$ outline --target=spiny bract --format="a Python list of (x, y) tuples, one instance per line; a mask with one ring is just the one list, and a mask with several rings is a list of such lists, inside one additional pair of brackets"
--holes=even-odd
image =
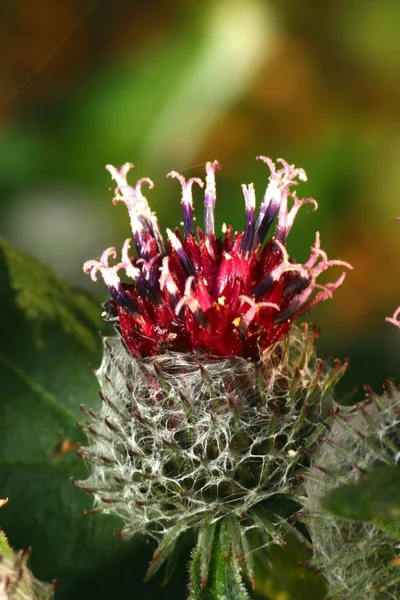
[(321, 509), (321, 499), (330, 491), (342, 485), (357, 481), (374, 468), (385, 465), (400, 467), (400, 393), (389, 386), (387, 392), (381, 399), (372, 393), (366, 402), (350, 409), (342, 408), (335, 414), (333, 424), (315, 458), (315, 465), (306, 479), (306, 522), (312, 536), (314, 551), (313, 565), (322, 571), (330, 585), (329, 598), (341, 600), (363, 600), (367, 598), (379, 600), (397, 600), (400, 596), (400, 580), (399, 565), (400, 534), (398, 517), (392, 520), (364, 522), (350, 519), (341, 519)]
[(10, 551), (9, 553), (0, 553), (0, 596), (1, 600), (51, 600), (54, 596), (54, 585), (46, 584), (39, 581), (32, 574), (27, 565), (31, 553), (22, 551), (15, 554)]
[(308, 453), (313, 450), (323, 427), (320, 422), (324, 409), (332, 405), (330, 387), (343, 373), (345, 366), (338, 363), (332, 369), (317, 361), (313, 350), (314, 332), (293, 328), (289, 336), (264, 355), (262, 363), (256, 364), (240, 357), (212, 360), (193, 354), (167, 353), (151, 359), (133, 360), (117, 337), (105, 340), (105, 351), (102, 365), (97, 373), (101, 386), (104, 403), (100, 415), (87, 411), (93, 422), (86, 429), (93, 444), (80, 452), (91, 465), (91, 477), (80, 485), (94, 495), (98, 511), (119, 514), (126, 524), (122, 533), (131, 535), (138, 531), (160, 537), (177, 522), (186, 519), (188, 525), (200, 524), (209, 514), (214, 521), (229, 513), (244, 517), (256, 505), (275, 494), (293, 491), (296, 467), (308, 464)]

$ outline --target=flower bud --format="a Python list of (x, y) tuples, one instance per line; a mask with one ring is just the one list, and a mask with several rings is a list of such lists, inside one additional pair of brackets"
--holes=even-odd
[(288, 337), (263, 355), (259, 364), (240, 357), (212, 359), (193, 354), (168, 353), (155, 357), (138, 359), (131, 356), (118, 338), (106, 338), (102, 365), (97, 373), (101, 386), (103, 405), (99, 416), (87, 410), (90, 421), (86, 428), (91, 445), (80, 452), (91, 468), (90, 478), (79, 485), (94, 494), (97, 511), (119, 515), (125, 523), (122, 534), (147, 533), (159, 538), (178, 521), (198, 526), (208, 514), (215, 520), (232, 513), (240, 517), (251, 513), (253, 507), (274, 495), (291, 491), (296, 483), (296, 469), (307, 464), (320, 432), (322, 416), (332, 404), (330, 388), (343, 372), (344, 365), (329, 367), (316, 359), (313, 349), (314, 331), (293, 327)]
[[(343, 408), (335, 414), (332, 427), (326, 434), (324, 443), (316, 454), (315, 465), (311, 470), (305, 482), (307, 499), (305, 503), (306, 523), (311, 533), (314, 551), (313, 566), (322, 571), (330, 586), (328, 598), (337, 599), (375, 598), (381, 600), (400, 598), (400, 582), (399, 567), (400, 561), (399, 546), (400, 534), (397, 507), (397, 516), (382, 518), (378, 512), (360, 519), (353, 519), (350, 513), (347, 519), (341, 519), (323, 510), (320, 505), (326, 495), (346, 484), (354, 484), (367, 476), (371, 479), (377, 469), (388, 466), (399, 467), (400, 461), (400, 393), (389, 384), (387, 394), (380, 398), (372, 393), (367, 401), (349, 409)], [(379, 509), (379, 497), (374, 505)]]
[(30, 556), (30, 552), (21, 551), (15, 554), (11, 552), (0, 553), (0, 598), (3, 600), (51, 600), (54, 596), (54, 585), (42, 583), (33, 576), (27, 565)]

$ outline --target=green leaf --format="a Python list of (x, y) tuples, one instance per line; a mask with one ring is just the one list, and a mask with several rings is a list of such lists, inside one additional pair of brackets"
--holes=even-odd
[(321, 502), (322, 507), (326, 510), (341, 518), (365, 521), (374, 521), (400, 518), (400, 468), (395, 466), (380, 466), (361, 476), (356, 483), (345, 484), (330, 491)]
[(0, 530), (0, 555), (12, 555), (12, 550), (9, 545), (8, 540), (3, 531)]
[(208, 581), (210, 573), (210, 564), (212, 556), (216, 530), (216, 523), (209, 523), (205, 520), (202, 526), (199, 528), (198, 535), (197, 545), (190, 563), (190, 581), (189, 586), (190, 596), (190, 600), (202, 597), (203, 589), (206, 585)]
[(321, 574), (316, 574), (314, 569), (310, 569), (310, 560), (312, 556), (311, 544), (308, 540), (306, 530), (290, 518), (300, 508), (296, 500), (288, 495), (274, 496), (269, 500), (252, 508), (252, 513), (258, 517), (258, 529), (253, 540), (250, 536), (251, 547), (260, 549), (254, 553), (256, 591), (269, 598), (283, 600), (300, 600), (325, 597), (327, 592), (325, 580)]
[(189, 519), (181, 519), (178, 523), (169, 529), (156, 549), (146, 573), (145, 582), (149, 581), (159, 570), (166, 562), (170, 560), (170, 556), (177, 551), (177, 546), (179, 539), (185, 531), (189, 529), (191, 524)]
[(224, 519), (221, 524), (220, 535), (215, 546), (214, 559), (211, 570), (211, 591), (210, 598), (213, 600), (248, 600), (249, 598), (242, 580), (239, 566), (229, 539), (229, 528), (224, 526)]
[(235, 521), (236, 517), (232, 515), (222, 519), (218, 526), (208, 525), (206, 530), (200, 530), (197, 547), (192, 559), (190, 567), (190, 600), (250, 600), (243, 581), (241, 570), (242, 565), (239, 564), (235, 550), (235, 539), (236, 535), (232, 536), (233, 529), (238, 526)]
[(99, 406), (96, 379), (86, 365), (98, 365), (101, 357), (101, 344), (98, 332), (101, 327), (100, 308), (89, 298), (71, 292), (65, 284), (45, 267), (7, 242), (0, 240), (0, 309), (3, 317), (0, 344), (0, 488), (2, 497), (9, 497), (9, 502), (0, 511), (0, 527), (6, 531), (12, 546), (16, 548), (33, 547), (32, 567), (38, 577), (45, 579), (59, 578), (64, 573), (92, 568), (113, 551), (115, 544), (112, 531), (120, 528), (119, 520), (82, 515), (83, 509), (92, 507), (87, 495), (69, 484), (69, 477), (86, 478), (86, 468), (75, 452), (76, 446), (85, 440), (75, 423), (81, 416), (79, 406), (82, 402), (95, 409)]

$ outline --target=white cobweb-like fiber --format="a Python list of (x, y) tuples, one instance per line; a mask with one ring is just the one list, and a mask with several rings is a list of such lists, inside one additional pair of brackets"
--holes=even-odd
[(27, 561), (29, 554), (22, 552), (15, 554), (0, 554), (0, 600), (51, 600), (53, 597), (54, 586), (40, 582), (33, 575), (27, 567)]
[(284, 493), (292, 490), (296, 469), (307, 463), (308, 455), (303, 453), (304, 447), (313, 448), (321, 431), (321, 417), (325, 404), (331, 403), (329, 390), (335, 377), (341, 376), (340, 369), (326, 367), (314, 357), (312, 332), (295, 328), (288, 339), (276, 345), (260, 364), (238, 357), (215, 360), (194, 354), (171, 353), (139, 360), (128, 354), (118, 337), (106, 339), (103, 362), (97, 373), (104, 401), (99, 416), (87, 410), (92, 421), (86, 429), (92, 444), (80, 452), (90, 465), (90, 477), (77, 485), (94, 494), (96, 511), (119, 515), (125, 523), (122, 533), (129, 536), (137, 532), (149, 533), (160, 539), (179, 519), (185, 519), (189, 526), (199, 524), (207, 513), (214, 521), (230, 513), (242, 517), (251, 514), (252, 507), (276, 493)]
[(316, 465), (306, 482), (306, 509), (308, 514), (307, 523), (312, 537), (314, 552), (314, 565), (322, 570), (330, 586), (329, 598), (360, 600), (372, 599), (387, 600), (398, 600), (400, 596), (400, 570), (398, 564), (400, 553), (400, 541), (372, 523), (339, 519), (321, 510), (320, 500), (330, 490), (344, 483), (356, 482), (362, 473), (380, 465), (400, 465), (400, 394), (395, 392), (356, 409), (342, 410), (327, 436), (329, 440), (322, 445), (316, 457)]

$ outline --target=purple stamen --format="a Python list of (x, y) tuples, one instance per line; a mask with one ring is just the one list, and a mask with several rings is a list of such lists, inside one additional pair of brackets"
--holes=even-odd
[[(336, 260), (328, 260), (327, 255), (320, 247), (320, 236), (317, 231), (315, 244), (312, 248), (310, 257), (303, 267), (304, 271), (309, 273), (309, 277), (302, 277), (298, 280), (289, 283), (285, 288), (285, 296), (296, 291), (297, 283), (300, 291), (303, 283), (310, 282), (291, 302), (289, 306), (281, 313), (276, 317), (275, 322), (280, 323), (290, 318), (295, 314), (297, 316), (306, 314), (323, 301), (331, 297), (333, 293), (343, 282), (346, 274), (344, 272), (334, 283), (329, 283), (323, 286), (316, 284), (316, 278), (324, 271), (330, 267), (335, 266), (341, 266), (350, 269), (354, 268), (350, 264), (344, 261)], [(319, 288), (323, 289), (310, 302), (306, 303), (309, 297), (314, 290)]]
[(177, 316), (186, 304), (193, 313), (199, 310), (200, 306), (199, 302), (193, 295), (192, 289), (192, 285), (194, 281), (194, 276), (189, 276), (186, 281), (184, 293), (175, 308), (175, 313)]
[(100, 271), (111, 295), (118, 304), (127, 310), (132, 313), (138, 313), (138, 307), (127, 295), (123, 286), (118, 276), (118, 269), (125, 268), (129, 277), (136, 278), (140, 272), (133, 266), (128, 256), (129, 238), (123, 245), (122, 253), (123, 261), (112, 266), (109, 265), (109, 257), (116, 259), (117, 255), (116, 249), (112, 247), (105, 250), (102, 254), (100, 260), (89, 260), (84, 263), (83, 269), (85, 273), (90, 273), (92, 280), (96, 281), (98, 272)]
[(276, 324), (280, 324), (285, 322), (292, 318), (295, 315), (302, 304), (310, 295), (314, 289), (314, 287), (310, 281), (309, 284), (301, 293), (294, 297), (286, 309), (278, 314), (274, 320)]
[(132, 298), (128, 296), (122, 283), (120, 283), (117, 289), (111, 286), (107, 286), (111, 296), (115, 301), (117, 305), (124, 309), (131, 314), (136, 316), (140, 316), (140, 310), (136, 302)]
[[(281, 242), (285, 243), (296, 216), (300, 208), (305, 204), (310, 203), (314, 205), (314, 210), (318, 209), (318, 204), (314, 199), (310, 198), (299, 200), (295, 193), (289, 193), (289, 187), (281, 188), (281, 201), (279, 213), (278, 222), (276, 229), (276, 236)], [(294, 203), (289, 212), (287, 208), (287, 201), (290, 196), (293, 199)]]
[(157, 305), (161, 302), (161, 297), (157, 290), (145, 277), (141, 276), (136, 282), (136, 284), (138, 291), (141, 296), (145, 296), (150, 299), (153, 303)]
[(341, 286), (346, 276), (344, 271), (338, 278), (335, 282), (328, 283), (323, 286), (314, 285), (315, 288), (321, 287), (322, 291), (320, 292), (306, 304), (301, 308), (298, 314), (302, 316), (306, 314), (312, 310), (318, 305), (325, 300), (333, 297), (333, 293)]
[(178, 303), (180, 299), (179, 289), (174, 280), (171, 273), (169, 266), (169, 257), (167, 256), (163, 258), (160, 278), (160, 288), (162, 292), (166, 288), (172, 299), (173, 306), (175, 307)]
[[(271, 171), (270, 182), (276, 182), (275, 187), (273, 184), (268, 194), (268, 189), (260, 213), (257, 223), (257, 228), (261, 227), (261, 223), (263, 223), (263, 229), (258, 234), (258, 239), (263, 234), (263, 230), (267, 231), (277, 211), (277, 205), (279, 205), (279, 212), (278, 223), (276, 229), (276, 238), (284, 244), (288, 234), (293, 224), (296, 215), (300, 207), (306, 203), (313, 203), (316, 210), (318, 204), (312, 199), (299, 200), (295, 194), (290, 192), (290, 187), (299, 183), (294, 178), (299, 178), (302, 182), (307, 180), (306, 174), (304, 170), (295, 168), (282, 159), (277, 159), (282, 165), (281, 169), (277, 170), (275, 165), (271, 160), (266, 157), (260, 156), (258, 159), (266, 163), (269, 167)], [(288, 211), (288, 198), (290, 197), (295, 201), (292, 210)], [(263, 218), (269, 214), (264, 224)]]
[(128, 277), (129, 277), (136, 281), (140, 276), (140, 271), (137, 267), (133, 266), (132, 262), (129, 256), (130, 240), (128, 237), (125, 241), (122, 247), (121, 254), (122, 262), (117, 266), (120, 268), (124, 268)]
[(203, 312), (201, 308), (200, 303), (193, 293), (192, 286), (195, 282), (195, 278), (192, 276), (186, 280), (184, 294), (182, 298), (179, 301), (175, 308), (175, 313), (178, 317), (183, 307), (187, 305), (189, 309), (194, 315), (198, 321), (203, 327), (207, 327), (209, 323)]
[(185, 251), (180, 241), (176, 235), (169, 229), (167, 229), (167, 235), (172, 247), (175, 251), (186, 274), (189, 278), (191, 276), (196, 277), (196, 271), (193, 263)]
[(162, 254), (158, 253), (147, 260), (143, 258), (137, 260), (135, 264), (137, 265), (142, 264), (142, 272), (145, 278), (145, 279), (149, 281), (151, 285), (155, 285), (157, 283), (159, 270), (158, 261)]
[[(336, 281), (322, 286), (315, 283), (315, 276), (310, 283), (299, 295), (295, 297), (287, 308), (275, 318), (275, 323), (278, 324), (290, 319), (295, 314), (297, 319), (299, 316), (303, 316), (315, 308), (319, 304), (327, 299), (332, 298), (334, 291), (341, 286), (346, 276), (346, 272), (343, 272)], [(307, 301), (313, 291), (318, 288), (323, 289), (307, 303)]]
[(287, 272), (297, 272), (302, 279), (309, 279), (308, 271), (300, 264), (290, 262), (286, 247), (278, 240), (274, 238), (274, 243), (279, 247), (282, 253), (282, 260), (262, 281), (252, 292), (255, 298), (259, 298), (266, 293), (273, 283), (279, 280), (282, 275)]
[(142, 183), (147, 183), (151, 189), (155, 186), (150, 178), (141, 178), (134, 188), (127, 183), (126, 177), (128, 172), (133, 166), (131, 163), (126, 163), (119, 170), (109, 164), (105, 167), (110, 173), (117, 184), (113, 201), (114, 205), (119, 201), (124, 202), (128, 209), (131, 221), (131, 226), (139, 256), (143, 257), (143, 246), (146, 240), (146, 233), (149, 233), (156, 241), (159, 252), (164, 253), (165, 249), (163, 240), (155, 214), (151, 212), (149, 205), (141, 190)]
[[(268, 185), (262, 202), (260, 208), (255, 229), (255, 237), (258, 243), (262, 243), (278, 211), (280, 202), (280, 195), (278, 183), (275, 179), (271, 179)], [(263, 161), (269, 166), (271, 173), (275, 172), (275, 165), (269, 158), (262, 156), (258, 156), (257, 159)]]
[(253, 245), (255, 221), (255, 205), (256, 201), (254, 188), (253, 183), (247, 186), (242, 184), (242, 189), (245, 199), (245, 228), (244, 233), (241, 244), (241, 250), (243, 254), (247, 256), (250, 252)]
[(172, 171), (165, 176), (168, 178), (174, 178), (178, 179), (182, 187), (182, 198), (181, 202), (184, 224), (184, 232), (185, 236), (194, 233), (193, 226), (193, 208), (192, 187), (194, 182), (202, 188), (204, 184), (202, 180), (196, 177), (186, 180), (182, 175), (175, 171)]
[(212, 162), (207, 162), (206, 167), (206, 186), (204, 202), (204, 229), (207, 237), (214, 233), (215, 229), (214, 224), (214, 214), (216, 198), (216, 191), (215, 172), (220, 169), (220, 165), (217, 160)]
[(285, 282), (283, 295), (286, 297), (294, 293), (298, 293), (307, 287), (310, 283), (310, 279), (308, 278), (299, 277), (291, 281)]
[(246, 335), (248, 328), (251, 322), (255, 318), (257, 311), (261, 308), (273, 308), (279, 311), (280, 308), (278, 304), (269, 302), (263, 302), (257, 303), (251, 298), (245, 295), (242, 295), (238, 297), (242, 304), (245, 303), (249, 304), (250, 308), (248, 310), (241, 318), (239, 326), (239, 331), (242, 336)]

